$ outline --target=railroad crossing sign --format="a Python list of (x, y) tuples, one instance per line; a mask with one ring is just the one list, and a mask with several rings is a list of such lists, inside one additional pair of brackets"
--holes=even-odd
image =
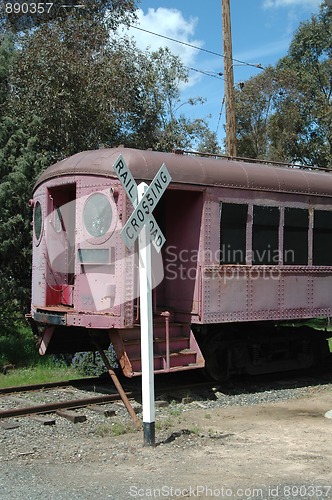
[(133, 245), (144, 225), (148, 223), (149, 236), (157, 251), (160, 252), (161, 248), (166, 240), (155, 219), (152, 212), (171, 181), (171, 177), (167, 169), (165, 164), (162, 165), (139, 202), (138, 197), (138, 192), (136, 183), (131, 173), (122, 156), (120, 155), (113, 167), (121, 183), (132, 203), (135, 209), (120, 233), (127, 247), (131, 249)]
[(153, 324), (151, 278), (151, 240), (158, 252), (166, 240), (153, 216), (152, 212), (171, 181), (171, 177), (164, 163), (148, 186), (143, 182), (137, 185), (121, 154), (114, 164), (113, 168), (135, 209), (122, 229), (120, 233), (126, 245), (130, 249), (138, 237), (139, 244), (139, 268), (140, 302), (141, 348), (142, 393), (144, 445), (155, 445), (155, 415), (154, 392)]

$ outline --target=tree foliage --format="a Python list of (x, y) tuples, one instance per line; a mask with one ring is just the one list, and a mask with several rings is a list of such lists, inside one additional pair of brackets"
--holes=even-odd
[(32, 191), (36, 176), (47, 163), (47, 155), (42, 150), (38, 136), (33, 134), (37, 127), (34, 121), (19, 124), (16, 120), (5, 116), (0, 123), (0, 171), (1, 175), (0, 192), (0, 258), (1, 262), (0, 277), (0, 305), (1, 309), (0, 322), (7, 318), (16, 318), (18, 311), (28, 311), (31, 282), (31, 270), (30, 266), (31, 258), (31, 209), (28, 204), (29, 196)]
[(236, 104), (238, 148), (240, 156), (256, 158), (263, 158), (267, 156), (269, 143), (269, 121), (274, 105), (275, 98), (277, 91), (277, 86), (274, 68), (269, 67), (262, 73), (248, 81), (243, 88), (236, 89)]
[(0, 27), (4, 31), (10, 31), (15, 33), (34, 29), (46, 24), (50, 24), (54, 23), (72, 25), (73, 28), (83, 22), (85, 26), (88, 24), (97, 25), (101, 23), (105, 25), (109, 30), (113, 30), (121, 24), (127, 24), (131, 22), (135, 16), (135, 0), (85, 0), (83, 5), (74, 0), (69, 0), (65, 2), (62, 0), (54, 0), (48, 3), (46, 2), (37, 4), (35, 8), (31, 7), (27, 9), (22, 8), (22, 4), (30, 3), (23, 0), (16, 0), (14, 7), (14, 2), (4, 3), (3, 7), (0, 11)]
[[(83, 150), (114, 146), (121, 144), (132, 147), (171, 150), (175, 148), (189, 148), (199, 141), (216, 145), (215, 136), (208, 128), (205, 120), (190, 120), (181, 114), (180, 85), (189, 78), (179, 59), (165, 49), (154, 52), (139, 50), (130, 38), (118, 35), (120, 25), (129, 25), (135, 17), (136, 0), (86, 0), (84, 9), (62, 9), (63, 2), (55, 0), (49, 16), (9, 15), (2, 9), (0, 13), (0, 27), (2, 34), (0, 49), (0, 248), (1, 267), (0, 272), (0, 324), (10, 323), (18, 311), (25, 312), (29, 309), (31, 246), (31, 210), (28, 205), (36, 178), (46, 165)], [(191, 99), (190, 104), (195, 105), (200, 99)]]
[[(82, 150), (122, 144), (133, 147), (170, 150), (176, 147), (189, 147), (197, 140), (202, 140), (209, 131), (205, 120), (190, 121), (182, 115), (176, 116), (176, 109), (180, 107), (180, 84), (187, 81), (188, 76), (179, 59), (166, 48), (155, 52), (139, 51), (132, 40), (114, 34), (110, 37), (102, 24), (90, 30), (77, 28), (68, 30), (68, 26), (63, 24), (44, 25), (24, 40), (13, 78), (14, 92), (12, 98), (12, 109), (22, 118), (32, 113), (40, 118), (39, 136), (43, 138), (44, 148), (51, 153), (54, 161)], [(191, 105), (200, 101), (191, 99)]]
[(319, 14), (309, 21), (301, 23), (293, 38), (287, 56), (280, 60), (274, 68), (269, 68), (262, 74), (249, 80), (245, 85), (243, 91), (237, 93), (238, 132), (239, 152), (251, 156), (332, 167), (332, 8), (322, 4)]

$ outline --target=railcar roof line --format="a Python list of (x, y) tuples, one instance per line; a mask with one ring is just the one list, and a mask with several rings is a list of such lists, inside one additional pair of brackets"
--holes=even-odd
[(179, 155), (188, 155), (204, 157), (227, 159), (225, 160), (242, 161), (248, 163), (254, 163), (285, 167), (290, 168), (295, 168), (309, 170), (316, 170), (323, 171), (332, 172), (331, 168), (324, 167), (320, 167), (313, 165), (306, 165), (294, 163), (287, 162), (283, 162), (270, 160), (257, 158), (252, 158), (236, 156), (232, 156), (220, 154), (196, 151), (180, 149), (174, 149), (172, 152)]
[(165, 164), (172, 178), (173, 189), (179, 189), (180, 185), (195, 186), (199, 189), (209, 187), (257, 191), (287, 193), (328, 197), (332, 196), (332, 177), (327, 169), (290, 164), (242, 158), (231, 158), (226, 156), (201, 154), (197, 152), (179, 151), (169, 153), (120, 147), (95, 150), (83, 151), (50, 166), (42, 173), (35, 184), (34, 191), (45, 182), (60, 182), (51, 180), (68, 177), (61, 182), (68, 183), (83, 176), (94, 176), (118, 179), (113, 167), (120, 154), (128, 166), (136, 182), (151, 182), (162, 164)]

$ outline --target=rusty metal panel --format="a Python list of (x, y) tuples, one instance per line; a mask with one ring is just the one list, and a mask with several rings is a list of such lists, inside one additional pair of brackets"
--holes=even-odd
[(332, 305), (332, 271), (329, 270), (327, 274), (313, 276), (313, 294), (312, 292), (313, 300), (313, 306), (316, 310), (316, 308), (324, 308), (322, 309), (329, 308), (331, 311)]
[(282, 303), (282, 307), (284, 310), (288, 309), (293, 310), (306, 308), (307, 309), (312, 307), (312, 306), (309, 300), (310, 296), (310, 279), (306, 273), (302, 271), (302, 273), (287, 274), (283, 273), (283, 280)]
[(232, 313), (245, 312), (247, 308), (247, 300), (248, 296), (247, 289), (247, 276), (243, 273), (238, 273), (235, 266), (228, 266), (234, 269), (229, 269), (225, 266), (224, 268), (216, 269), (211, 272), (205, 272), (205, 280), (207, 281), (206, 300), (206, 305), (210, 313)]
[(211, 266), (205, 268), (202, 274), (203, 300), (201, 322), (206, 323), (237, 321), (283, 320), (297, 319), (332, 315), (332, 271), (325, 268), (277, 266)]
[(267, 311), (272, 314), (273, 311), (278, 311), (280, 308), (280, 291), (279, 293), (280, 284), (278, 272), (276, 272), (271, 268), (265, 268), (264, 266), (259, 269), (253, 266), (249, 275), (250, 304), (249, 308), (251, 313), (254, 317), (258, 315), (260, 316)]

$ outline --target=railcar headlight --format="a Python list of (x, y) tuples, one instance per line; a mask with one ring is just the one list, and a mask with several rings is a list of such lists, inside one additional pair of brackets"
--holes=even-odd
[(83, 212), (83, 219), (85, 227), (89, 234), (94, 237), (100, 237), (106, 234), (110, 227), (112, 220), (112, 210), (111, 205), (107, 197), (103, 194), (99, 193), (95, 193), (90, 196), (87, 201), (84, 207)]
[(34, 231), (37, 242), (40, 238), (42, 229), (42, 210), (41, 205), (39, 201), (37, 201), (34, 207)]

